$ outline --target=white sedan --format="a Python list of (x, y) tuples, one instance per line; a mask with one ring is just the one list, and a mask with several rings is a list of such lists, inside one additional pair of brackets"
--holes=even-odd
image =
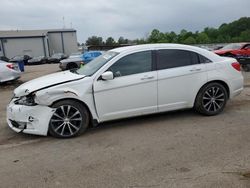
[(241, 93), (243, 89), (243, 77), (240, 70), (240, 65), (235, 59), (222, 57), (203, 49), (191, 46), (174, 44), (149, 44), (143, 45), (124, 47), (111, 50), (95, 59), (78, 70), (61, 72), (39, 78), (28, 82), (18, 87), (14, 92), (14, 96), (7, 108), (7, 120), (8, 124), (14, 131), (40, 135), (46, 135), (49, 133), (56, 137), (68, 138), (78, 135), (85, 131), (91, 125), (95, 125), (99, 123), (111, 120), (162, 112), (188, 108), (193, 108), (201, 114), (210, 116), (218, 114), (222, 112), (228, 100)]
[(0, 60), (0, 83), (14, 80), (19, 79), (21, 74), (19, 69), (17, 63), (10, 63), (3, 61)]

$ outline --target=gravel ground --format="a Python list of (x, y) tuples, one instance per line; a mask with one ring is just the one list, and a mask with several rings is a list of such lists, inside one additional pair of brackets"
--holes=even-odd
[(53, 72), (59, 71), (57, 64), (26, 67), (26, 71), (20, 80), (13, 83), (0, 85), (0, 187), (100, 187), (111, 188), (124, 187), (131, 188), (188, 187), (223, 187), (227, 188), (244, 187), (250, 187), (250, 84), (250, 72), (244, 73), (245, 81), (245, 88), (241, 95), (230, 101), (222, 114), (211, 117), (204, 117), (190, 110), (167, 113), (105, 123), (96, 128), (89, 130), (84, 134), (76, 138), (63, 140), (49, 137), (43, 137), (20, 134), (15, 133), (8, 128), (5, 120), (6, 112), (5, 108), (11, 97), (14, 87), (33, 78)]

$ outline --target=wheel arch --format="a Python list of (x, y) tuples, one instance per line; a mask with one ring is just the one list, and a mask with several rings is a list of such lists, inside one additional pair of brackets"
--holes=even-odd
[(66, 69), (68, 69), (72, 66), (74, 66), (79, 67), (77, 63), (75, 62), (71, 62), (66, 65)]
[(74, 98), (67, 97), (69, 98), (65, 98), (59, 99), (53, 102), (50, 106), (51, 107), (56, 103), (61, 102), (59, 101), (69, 100), (77, 102), (84, 106), (87, 110), (89, 115), (90, 121), (90, 126), (93, 126), (94, 122), (95, 124), (92, 113), (88, 105), (84, 102), (78, 99)]
[(199, 91), (197, 93), (194, 101), (193, 104), (193, 106), (196, 100), (198, 95), (202, 88), (209, 84), (212, 83), (218, 83), (224, 86), (227, 92), (227, 97), (230, 98), (230, 91), (229, 87), (227, 83), (221, 80), (212, 80), (208, 82), (203, 85), (201, 86), (203, 87), (200, 87)]

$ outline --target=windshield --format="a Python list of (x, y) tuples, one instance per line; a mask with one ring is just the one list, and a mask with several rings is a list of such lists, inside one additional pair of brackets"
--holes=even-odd
[(220, 49), (224, 50), (235, 49), (233, 50), (237, 49), (240, 49), (242, 45), (243, 44), (237, 43), (233, 44), (229, 44), (225, 46), (222, 48)]
[(119, 53), (115, 52), (110, 51), (96, 58), (80, 68), (75, 72), (78, 74), (89, 76), (93, 75), (93, 74), (97, 71), (110, 60), (118, 54)]

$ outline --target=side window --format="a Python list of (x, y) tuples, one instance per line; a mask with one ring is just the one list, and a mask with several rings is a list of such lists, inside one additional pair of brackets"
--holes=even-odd
[(213, 62), (209, 59), (199, 54), (198, 53), (199, 58), (199, 62), (202, 63), (210, 63)]
[[(163, 50), (158, 50), (157, 53), (157, 68), (158, 70), (172, 68), (178, 67), (191, 65), (193, 64), (192, 60), (193, 58), (195, 62), (195, 56), (191, 56), (190, 52), (185, 50), (169, 49)], [(196, 60), (197, 62), (197, 59)]]
[(188, 52), (190, 53), (191, 60), (191, 64), (200, 64), (199, 54), (198, 54), (194, 52), (190, 52), (192, 51)]
[(109, 70), (113, 72), (115, 77), (124, 76), (135, 74), (152, 71), (152, 52), (150, 51), (145, 51), (143, 52), (139, 52), (132, 54), (126, 56), (122, 58), (113, 64), (109, 69)]

